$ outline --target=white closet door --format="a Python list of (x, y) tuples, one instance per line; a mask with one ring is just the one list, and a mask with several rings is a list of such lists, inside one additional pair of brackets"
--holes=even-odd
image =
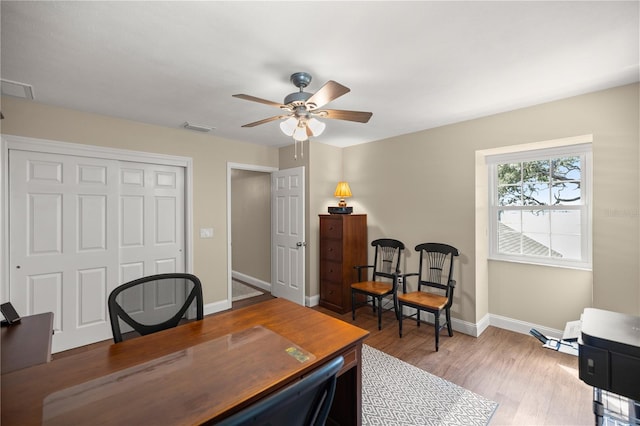
[(118, 227), (117, 204), (117, 162), (90, 158), (12, 150), (9, 154), (10, 174), (10, 298), (21, 315), (29, 315), (50, 311), (54, 313), (54, 329), (53, 348), (54, 352), (109, 338), (111, 334), (106, 301), (109, 293), (117, 283), (118, 267), (117, 232)]
[[(10, 194), (10, 299), (21, 314), (27, 315), (50, 311), (54, 313), (53, 353), (112, 337), (108, 318), (107, 299), (111, 290), (120, 284), (144, 275), (167, 272), (181, 272), (185, 271), (184, 240), (184, 168), (17, 150), (9, 150)], [(160, 307), (179, 302), (181, 296), (159, 291), (140, 300)]]
[[(128, 162), (122, 162), (120, 172), (120, 228), (119, 239), (120, 261), (120, 282), (124, 283), (148, 275), (185, 271), (184, 242), (184, 169), (180, 167)], [(148, 320), (155, 317), (167, 319), (163, 311), (175, 312), (174, 305), (183, 303), (185, 294), (177, 288), (173, 291), (148, 285), (144, 287), (145, 293), (127, 293), (128, 299), (122, 302), (125, 310), (134, 317), (138, 313)]]

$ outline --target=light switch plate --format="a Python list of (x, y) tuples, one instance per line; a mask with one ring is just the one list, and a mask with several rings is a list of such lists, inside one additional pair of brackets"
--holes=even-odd
[(213, 228), (200, 228), (200, 238), (213, 238)]

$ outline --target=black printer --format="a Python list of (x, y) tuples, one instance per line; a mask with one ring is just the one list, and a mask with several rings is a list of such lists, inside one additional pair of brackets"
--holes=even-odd
[(579, 342), (579, 378), (589, 385), (635, 400), (640, 400), (640, 317), (592, 308), (586, 308), (582, 316), (581, 334)]
[(579, 342), (579, 378), (593, 387), (593, 410), (597, 426), (612, 425), (640, 425), (640, 317), (596, 309), (588, 308), (583, 312)]

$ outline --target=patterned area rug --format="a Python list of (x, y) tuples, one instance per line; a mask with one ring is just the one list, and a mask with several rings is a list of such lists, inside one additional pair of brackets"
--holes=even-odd
[(367, 345), (363, 345), (363, 391), (363, 425), (400, 425), (404, 426), (441, 425), (487, 425), (496, 409), (498, 404), (448, 381), (438, 377)]
[(264, 293), (256, 289), (238, 281), (232, 279), (232, 301), (236, 301), (260, 295)]

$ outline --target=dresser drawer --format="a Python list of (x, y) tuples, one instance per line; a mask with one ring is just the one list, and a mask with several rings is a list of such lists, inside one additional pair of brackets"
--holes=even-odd
[(320, 214), (319, 232), (318, 271), (320, 299), (319, 304), (323, 307), (342, 314), (351, 311), (351, 291), (350, 286), (357, 275), (354, 266), (367, 264), (367, 233), (366, 214)]
[(340, 261), (342, 260), (342, 240), (322, 239), (320, 246), (320, 258), (329, 260)]
[(320, 235), (324, 238), (339, 239), (341, 240), (343, 236), (343, 232), (342, 221), (338, 219), (328, 217), (320, 222)]
[(342, 297), (342, 287), (340, 283), (337, 283), (325, 281), (321, 281), (320, 286), (320, 299), (335, 305), (341, 306), (343, 304)]
[(342, 263), (338, 262), (326, 261), (320, 262), (320, 281), (332, 281), (338, 283), (342, 283)]

